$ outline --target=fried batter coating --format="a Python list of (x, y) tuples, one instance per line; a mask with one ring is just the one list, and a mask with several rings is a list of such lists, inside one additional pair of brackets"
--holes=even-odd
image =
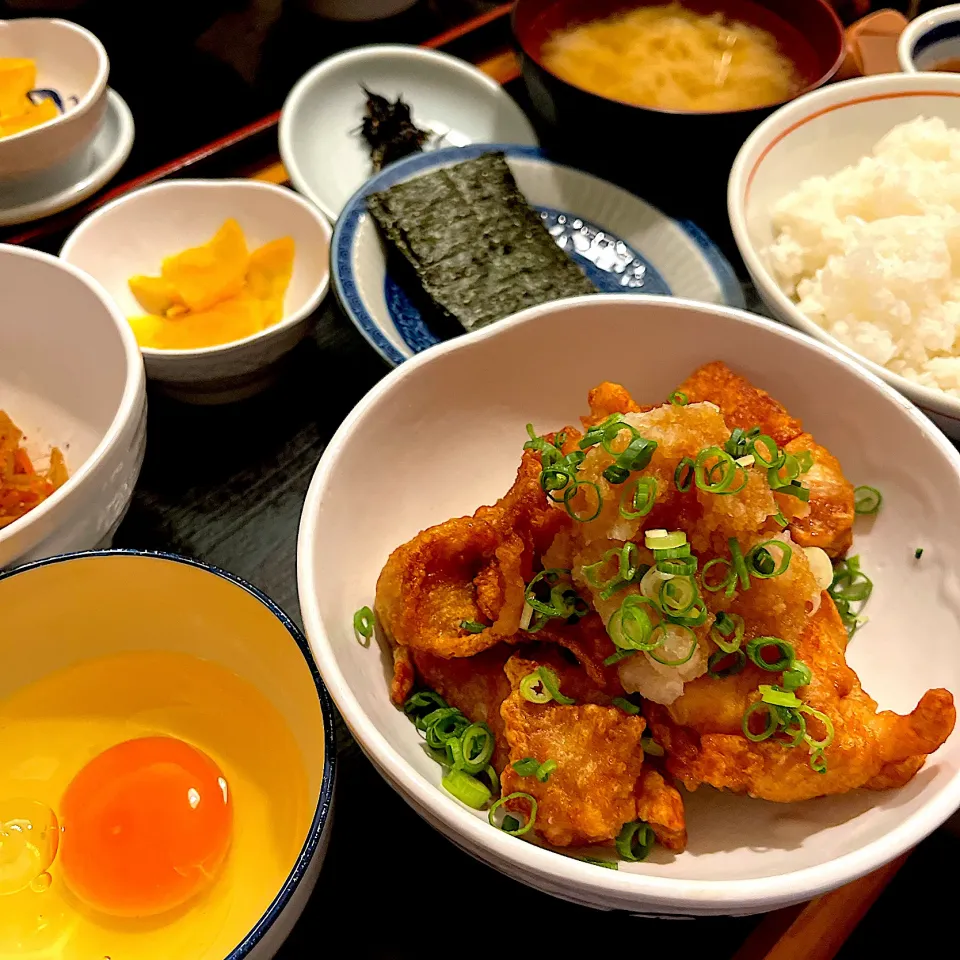
[[(469, 657), (517, 634), (523, 609), (525, 588), (542, 553), (571, 521), (567, 515), (550, 504), (539, 484), (539, 459), (530, 451), (523, 458), (516, 480), (508, 494), (491, 507), (481, 507), (474, 516), (454, 519), (425, 530), (391, 554), (378, 580), (375, 609), (389, 642), (445, 657)], [(481, 633), (471, 633), (460, 626), (464, 621), (491, 622)]]
[[(636, 819), (635, 786), (644, 760), (640, 740), (645, 724), (640, 716), (629, 716), (617, 708), (587, 703), (571, 706), (530, 704), (517, 690), (506, 699), (501, 709), (512, 763), (531, 756), (542, 763), (551, 758), (558, 765), (545, 784), (534, 776), (522, 777), (508, 764), (501, 778), (503, 795), (522, 791), (534, 797), (540, 805), (534, 830), (550, 843), (558, 847), (613, 841), (625, 823)], [(514, 676), (526, 674), (535, 661), (520, 661), (507, 670)]]
[(732, 371), (722, 361), (714, 361), (699, 368), (677, 388), (686, 395), (690, 403), (708, 401), (717, 405), (721, 410), (729, 428), (738, 427), (745, 430), (758, 426), (781, 447), (802, 434), (802, 422), (789, 415), (785, 408), (768, 394)]
[(514, 650), (502, 644), (470, 658), (445, 658), (418, 651), (413, 656), (417, 672), (423, 684), (439, 693), (447, 702), (458, 709), (473, 723), (486, 723), (494, 733), (496, 748), (491, 762), (499, 773), (506, 763), (508, 752), (503, 721), (500, 712), (502, 704), (511, 691), (511, 685), (504, 672), (504, 666)]
[(394, 670), (391, 685), (391, 701), (398, 707), (403, 705), (412, 693), (416, 678), (413, 658), (409, 649), (393, 643), (392, 648)]
[(647, 822), (652, 828), (660, 843), (672, 852), (682, 852), (687, 846), (687, 835), (684, 810), (682, 798), (676, 788), (666, 783), (661, 774), (651, 767), (645, 766), (637, 783), (636, 795), (637, 811), (637, 819)]
[(818, 546), (832, 557), (843, 556), (853, 543), (854, 501), (854, 486), (844, 476), (840, 463), (828, 450), (817, 444), (809, 434), (803, 434), (784, 446), (786, 452), (795, 454), (808, 449), (814, 456), (813, 466), (803, 477), (803, 483), (810, 491), (809, 503), (805, 505), (792, 496), (774, 493), (781, 509), (790, 521), (790, 526), (794, 539), (803, 546)]
[[(777, 802), (792, 802), (868, 786), (877, 789), (904, 783), (918, 770), (925, 756), (939, 748), (953, 730), (956, 716), (952, 695), (944, 690), (929, 690), (912, 713), (902, 717), (890, 711), (877, 712), (877, 703), (864, 693), (855, 674), (846, 664), (844, 656), (846, 633), (831, 599), (826, 595), (818, 611), (810, 617), (796, 648), (797, 657), (811, 668), (813, 680), (797, 694), (811, 707), (829, 716), (835, 728), (835, 738), (823, 754), (828, 766), (825, 773), (816, 773), (810, 766), (808, 749), (802, 745), (792, 749), (770, 739), (753, 744), (734, 725), (749, 704), (760, 698), (755, 685), (760, 678), (750, 668), (739, 677), (714, 682), (704, 678), (689, 685), (683, 697), (667, 709), (649, 703), (644, 709), (657, 740), (665, 747), (668, 771), (692, 790), (702, 783)], [(821, 721), (808, 717), (808, 726), (817, 739), (825, 734)], [(766, 683), (777, 677), (766, 672)]]
[(588, 416), (580, 417), (585, 429), (600, 423), (615, 413), (624, 414), (638, 412), (642, 409), (633, 399), (630, 393), (620, 384), (609, 382), (604, 382), (589, 391), (588, 398), (590, 412)]

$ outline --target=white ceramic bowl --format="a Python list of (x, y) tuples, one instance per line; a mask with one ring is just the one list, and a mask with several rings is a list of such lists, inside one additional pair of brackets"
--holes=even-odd
[(103, 46), (93, 34), (76, 24), (58, 19), (27, 18), (0, 22), (0, 57), (27, 57), (36, 61), (38, 89), (55, 91), (61, 99), (64, 112), (52, 120), (31, 129), (0, 139), (0, 180), (27, 176), (45, 171), (65, 161), (89, 142), (97, 131), (107, 106), (106, 95), (110, 61)]
[(882, 75), (834, 84), (807, 95), (781, 108), (757, 128), (741, 149), (730, 173), (727, 208), (736, 243), (758, 292), (774, 316), (854, 358), (919, 405), (949, 436), (960, 440), (960, 400), (911, 381), (860, 356), (806, 317), (781, 289), (768, 265), (766, 253), (773, 239), (770, 211), (776, 202), (808, 177), (831, 174), (869, 154), (875, 145), (892, 127), (920, 116), (939, 116), (951, 127), (960, 128), (960, 75), (940, 73)]
[[(0, 638), (0, 655), (5, 665), (0, 677), (0, 701), (21, 687), (78, 661), (136, 650), (184, 652), (220, 664), (258, 688), (284, 718), (304, 757), (313, 818), (299, 853), (280, 889), (261, 915), (249, 917), (249, 931), (229, 954), (226, 960), (266, 960), (275, 954), (303, 909), (314, 886), (327, 849), (335, 778), (334, 714), (302, 634), (281, 609), (253, 587), (216, 568), (178, 557), (129, 551), (110, 551), (57, 557), (0, 575), (0, 604), (7, 629)], [(16, 639), (29, 634), (29, 647)]]
[(897, 51), (900, 69), (908, 73), (932, 70), (937, 64), (949, 59), (960, 58), (960, 3), (936, 8), (912, 20), (902, 32), (898, 41)]
[(53, 445), (62, 448), (70, 477), (53, 495), (16, 522), (0, 530), (0, 568), (70, 550), (81, 550), (109, 544), (126, 511), (140, 470), (146, 442), (146, 403), (143, 366), (131, 328), (101, 287), (74, 267), (46, 254), (19, 247), (0, 245), (0, 407), (25, 432), (27, 452), (41, 463)]
[[(401, 365), (377, 385), (345, 420), (325, 451), (305, 501), (298, 548), (298, 586), (304, 622), (322, 676), (352, 732), (382, 774), (425, 819), (482, 861), (543, 891), (596, 907), (662, 914), (748, 914), (795, 904), (865, 874), (916, 844), (960, 806), (960, 734), (954, 734), (911, 783), (897, 792), (860, 792), (787, 806), (702, 789), (685, 797), (690, 848), (674, 858), (659, 849), (651, 861), (608, 871), (503, 835), (439, 788), (441, 768), (425, 755), (417, 731), (388, 700), (389, 654), (357, 644), (352, 631), (353, 610), (372, 602), (378, 575), (391, 550), (429, 525), (469, 513), (505, 493), (514, 478), (529, 421), (542, 430), (561, 426), (585, 411), (587, 390), (604, 379), (623, 382), (639, 400), (662, 400), (699, 364), (721, 358), (782, 401), (841, 461), (853, 481), (876, 484), (885, 494), (884, 508), (874, 523), (857, 530), (856, 548), (877, 585), (870, 601), (870, 622), (849, 647), (850, 662), (881, 707), (910, 711), (928, 687), (946, 686), (960, 693), (960, 543), (944, 520), (960, 497), (960, 456), (936, 428), (896, 392), (851, 359), (789, 329), (735, 309), (664, 298), (613, 295), (565, 300), (537, 307), (483, 330), (434, 347)], [(390, 467), (389, 496), (383, 496), (384, 477), (369, 467), (371, 450)], [(919, 544), (934, 561), (920, 571), (913, 554)], [(910, 636), (910, 656), (903, 654), (903, 637)], [(641, 344), (635, 351), (612, 345)]]
[(372, 45), (343, 52), (320, 63), (300, 79), (284, 102), (279, 127), (280, 153), (293, 185), (334, 221), (352, 195), (374, 173), (368, 146), (358, 133), (366, 108), (362, 86), (391, 99), (402, 96), (412, 109), (413, 122), (442, 136), (431, 146), (463, 146), (473, 143), (512, 143), (536, 146), (536, 134), (522, 110), (497, 82), (473, 66), (453, 56), (433, 50), (403, 45)]
[(328, 291), (331, 228), (315, 207), (289, 189), (264, 182), (241, 180), (172, 180), (132, 192), (99, 209), (81, 222), (65, 242), (59, 256), (99, 280), (126, 317), (144, 313), (128, 288), (128, 279), (135, 274), (158, 274), (164, 257), (209, 240), (228, 217), (236, 218), (243, 230), (250, 250), (281, 236), (292, 235), (296, 246), (293, 274), (286, 295), (282, 322), (229, 344), (191, 350), (142, 349), (148, 377), (178, 399), (201, 403), (224, 403), (254, 394), (275, 379), (281, 359), (314, 329), (317, 309)]

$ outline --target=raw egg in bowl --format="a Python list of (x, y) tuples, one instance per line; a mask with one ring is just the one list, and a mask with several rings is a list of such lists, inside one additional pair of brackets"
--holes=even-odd
[(135, 960), (261, 960), (274, 954), (307, 902), (325, 853), (334, 783), (335, 745), (331, 706), (301, 632), (266, 596), (222, 571), (173, 556), (122, 551), (71, 554), (25, 566), (1, 576), (0, 719), (5, 745), (0, 758), (0, 957), (60, 960), (119, 957)]

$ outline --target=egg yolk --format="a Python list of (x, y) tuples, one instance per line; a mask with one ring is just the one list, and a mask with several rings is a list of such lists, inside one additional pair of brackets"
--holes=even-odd
[(211, 758), (196, 748), (173, 737), (149, 737), (122, 742), (95, 757), (72, 780), (61, 799), (60, 818), (63, 831), (60, 846), (60, 863), (65, 881), (72, 892), (89, 907), (113, 916), (140, 917), (156, 915), (180, 906), (207, 887), (214, 880), (228, 853), (232, 831), (232, 805), (225, 777)]

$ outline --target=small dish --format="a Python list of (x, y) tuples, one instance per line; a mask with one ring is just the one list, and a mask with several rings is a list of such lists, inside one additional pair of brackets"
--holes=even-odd
[(142, 350), (148, 376), (170, 394), (186, 402), (223, 403), (247, 397), (266, 387), (276, 377), (281, 359), (312, 331), (316, 311), (328, 291), (331, 227), (314, 206), (288, 188), (252, 180), (232, 180), (173, 180), (142, 188), (109, 203), (83, 220), (65, 241), (59, 256), (100, 281), (126, 318), (144, 313), (127, 286), (130, 276), (157, 272), (164, 257), (208, 241), (228, 217), (237, 219), (251, 248), (283, 236), (292, 235), (296, 246), (293, 274), (286, 295), (283, 318), (279, 323), (235, 342), (193, 350)]
[(344, 52), (320, 63), (301, 78), (288, 96), (282, 110), (279, 131), (281, 157), (295, 187), (317, 205), (331, 221), (336, 220), (348, 200), (373, 172), (368, 146), (358, 134), (365, 111), (364, 87), (392, 99), (402, 97), (410, 106), (415, 124), (436, 134), (432, 147), (461, 146), (473, 143), (499, 142), (537, 145), (536, 134), (521, 109), (497, 82), (461, 59), (433, 50), (401, 45), (372, 45)]
[(335, 290), (341, 306), (366, 339), (392, 366), (439, 342), (413, 303), (388, 272), (385, 251), (376, 226), (366, 210), (366, 196), (430, 171), (495, 151), (504, 151), (521, 191), (538, 210), (551, 232), (603, 293), (625, 291), (677, 296), (732, 306), (743, 306), (742, 292), (732, 268), (718, 248), (692, 222), (672, 220), (651, 205), (615, 185), (578, 170), (550, 162), (539, 148), (494, 144), (477, 144), (462, 148), (450, 148), (401, 160), (367, 182), (347, 204), (334, 232), (332, 260)]
[(774, 239), (771, 221), (771, 207), (808, 177), (830, 175), (868, 155), (879, 140), (894, 127), (919, 117), (941, 117), (949, 127), (960, 128), (960, 76), (947, 73), (899, 73), (851, 80), (829, 86), (787, 105), (764, 122), (744, 144), (731, 171), (728, 193), (729, 218), (739, 251), (760, 295), (772, 315), (853, 358), (916, 404), (953, 439), (960, 439), (960, 399), (905, 378), (858, 355), (802, 313), (795, 302), (782, 291), (767, 263), (766, 251)]
[(63, 20), (40, 17), (0, 21), (0, 57), (26, 57), (36, 61), (38, 90), (53, 99), (61, 111), (60, 115), (40, 125), (0, 139), (0, 182), (18, 177), (36, 175), (62, 163), (88, 143), (98, 129), (107, 106), (106, 99), (109, 59), (103, 46), (94, 35), (79, 25)]
[[(334, 714), (303, 635), (284, 612), (256, 588), (219, 569), (193, 560), (162, 554), (117, 550), (59, 556), (0, 575), (0, 605), (9, 628), (0, 639), (0, 653), (7, 667), (0, 678), (0, 700), (47, 675), (86, 660), (148, 651), (192, 655), (225, 669), (257, 689), (284, 721), (302, 758), (306, 777), (303, 816), (307, 825), (288, 866), (278, 865), (284, 880), (264, 897), (249, 917), (224, 916), (208, 899), (202, 906), (226, 927), (212, 930), (209, 937), (230, 941), (218, 956), (233, 960), (266, 960), (276, 953), (309, 899), (329, 843), (336, 765)], [(173, 736), (197, 714), (196, 705), (183, 700), (170, 730), (162, 725), (171, 720), (169, 710), (142, 711), (135, 720), (157, 725), (157, 732)], [(210, 956), (209, 943), (201, 943), (181, 956)], [(66, 921), (63, 911), (52, 910), (51, 923), (62, 931)], [(116, 933), (131, 940), (129, 925), (137, 920), (114, 924)], [(211, 723), (198, 725), (207, 739), (214, 737)], [(33, 638), (29, 646), (15, 640), (26, 632)], [(223, 936), (223, 929), (232, 929), (236, 939)], [(149, 950), (151, 958), (163, 954)]]
[(949, 72), (960, 72), (956, 67), (960, 66), (960, 4), (951, 4), (934, 9), (912, 20), (900, 35), (897, 51), (900, 68), (903, 72), (911, 73), (937, 70), (938, 66), (952, 60), (956, 68)]
[[(586, 390), (605, 379), (622, 383), (642, 403), (667, 397), (695, 366), (719, 358), (775, 397), (841, 460), (848, 477), (870, 477), (884, 492), (884, 508), (873, 523), (857, 527), (857, 550), (876, 577), (868, 625), (849, 645), (850, 664), (883, 708), (909, 709), (931, 685), (960, 689), (960, 594), (955, 586), (960, 547), (948, 518), (960, 493), (960, 455), (929, 421), (883, 382), (851, 359), (795, 331), (739, 310), (666, 298), (611, 295), (570, 299), (537, 307), (432, 349), (390, 372), (349, 414), (327, 446), (307, 494), (298, 541), (298, 589), (306, 632), (323, 678), (354, 737), (385, 779), (429, 824), (487, 865), (549, 894), (604, 910), (695, 916), (751, 914), (799, 903), (870, 872), (917, 844), (960, 805), (960, 734), (954, 733), (906, 787), (884, 792), (861, 791), (786, 805), (701, 788), (686, 796), (689, 845), (685, 853), (608, 870), (505, 835), (440, 788), (441, 767), (424, 752), (417, 730), (389, 701), (390, 651), (358, 645), (353, 632), (353, 611), (373, 601), (378, 576), (392, 549), (422, 529), (495, 501), (512, 482), (529, 422), (544, 430), (567, 423), (585, 407)], [(371, 453), (391, 465), (388, 498), (381, 473), (370, 469)], [(913, 550), (921, 543), (935, 563), (920, 570)], [(911, 656), (902, 655), (906, 635), (911, 637)]]
[(70, 477), (63, 486), (24, 516), (0, 530), (0, 568), (70, 550), (81, 550), (109, 544), (126, 511), (141, 467), (146, 443), (146, 401), (143, 366), (133, 333), (122, 314), (99, 285), (76, 268), (50, 255), (20, 247), (0, 245), (0, 284), (3, 320), (0, 324), (0, 406), (25, 433), (27, 453), (43, 459), (54, 445), (62, 450)]
[(29, 222), (62, 211), (83, 201), (107, 184), (119, 171), (131, 153), (135, 134), (134, 121), (128, 105), (113, 89), (107, 89), (106, 110), (99, 127), (89, 144), (57, 166), (35, 175), (7, 182), (0, 182), (0, 227)]

